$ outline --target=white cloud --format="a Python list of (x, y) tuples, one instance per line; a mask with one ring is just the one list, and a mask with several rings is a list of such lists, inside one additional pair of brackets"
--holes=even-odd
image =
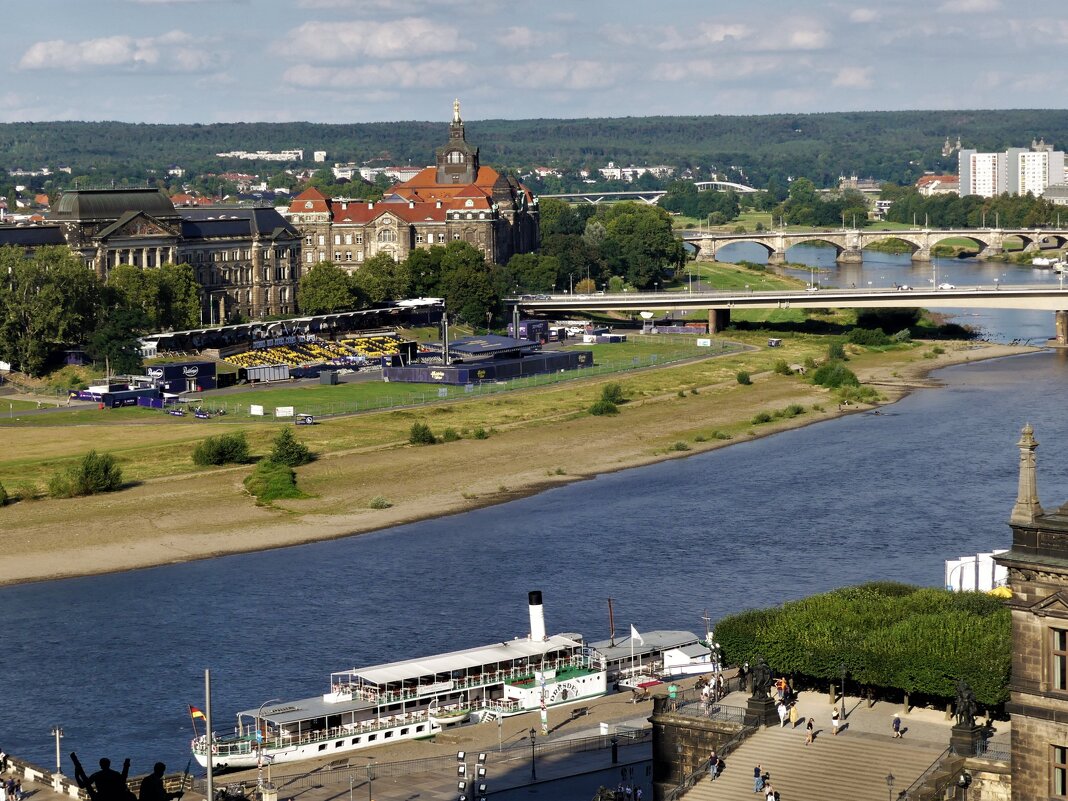
[(782, 68), (782, 59), (762, 57), (733, 57), (719, 60), (707, 59), (689, 59), (685, 61), (659, 64), (653, 69), (651, 74), (654, 79), (672, 82), (679, 82), (696, 79), (732, 82), (751, 77), (776, 72)]
[(872, 68), (868, 67), (847, 66), (839, 69), (832, 81), (833, 86), (845, 88), (868, 88), (873, 85), (872, 76), (873, 72)]
[(471, 73), (470, 67), (462, 62), (445, 60), (413, 63), (401, 61), (355, 67), (324, 67), (305, 64), (296, 65), (286, 70), (282, 80), (290, 85), (302, 88), (333, 90), (357, 88), (373, 88), (382, 90), (439, 88), (467, 80)]
[(314, 10), (333, 9), (348, 9), (359, 13), (374, 12), (388, 12), (410, 14), (417, 10), (431, 11), (435, 8), (457, 8), (477, 14), (488, 12), (499, 4), (501, 0), (298, 0), (297, 7)]
[(498, 42), (505, 47), (515, 49), (526, 49), (537, 47), (553, 46), (560, 43), (561, 37), (557, 34), (546, 31), (537, 31), (525, 26), (514, 26), (507, 29), (497, 37)]
[(359, 58), (386, 59), (403, 58), (417, 52), (422, 55), (432, 55), (470, 51), (474, 49), (473, 44), (462, 37), (459, 30), (454, 26), (437, 24), (425, 19), (411, 17), (388, 22), (308, 22), (293, 30), (278, 47), (284, 53), (294, 58), (319, 62), (352, 61)]
[(800, 21), (795, 24), (787, 23), (788, 32), (783, 42), (769, 42), (768, 45), (776, 45), (771, 49), (782, 50), (812, 50), (824, 48), (828, 43), (830, 38), (827, 30), (810, 21)]
[(219, 65), (221, 59), (188, 34), (175, 30), (159, 36), (139, 38), (121, 35), (72, 42), (56, 40), (38, 42), (30, 46), (19, 61), (18, 68), (24, 70), (60, 70), (73, 72), (91, 69), (190, 73), (207, 71)]
[(578, 91), (606, 88), (615, 85), (615, 77), (612, 72), (612, 65), (591, 60), (571, 59), (565, 54), (551, 54), (543, 60), (508, 66), (505, 71), (511, 83), (520, 88), (541, 90), (546, 89), (569, 91)]
[(880, 17), (880, 14), (877, 10), (868, 8), (857, 8), (850, 11), (849, 18), (852, 22), (859, 23), (869, 23), (877, 21)]
[(939, 8), (940, 11), (947, 13), (984, 13), (1000, 10), (1001, 6), (1000, 0), (946, 0)]

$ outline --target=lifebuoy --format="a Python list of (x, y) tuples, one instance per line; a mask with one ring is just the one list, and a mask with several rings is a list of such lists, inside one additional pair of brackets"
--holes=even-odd
[(212, 753), (213, 755), (217, 755), (219, 753), (217, 745), (212, 745)]

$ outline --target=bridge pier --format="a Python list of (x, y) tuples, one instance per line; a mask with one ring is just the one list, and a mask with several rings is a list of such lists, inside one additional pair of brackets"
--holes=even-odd
[(836, 262), (840, 264), (851, 264), (862, 263), (863, 259), (863, 252), (859, 249), (844, 249), (836, 255)]
[(1053, 344), (1059, 347), (1068, 347), (1068, 311), (1055, 311), (1055, 339)]
[(720, 333), (730, 325), (730, 309), (726, 308), (720, 309), (708, 309), (708, 332), (710, 335)]
[(911, 261), (922, 262), (930, 262), (932, 259), (930, 248), (920, 248), (911, 254)]
[(786, 263), (785, 251), (774, 251), (768, 254), (767, 264), (772, 265), (782, 265)]
[(1003, 248), (998, 246), (990, 246), (985, 248), (979, 253), (977, 258), (980, 260), (992, 258), (1003, 254)]

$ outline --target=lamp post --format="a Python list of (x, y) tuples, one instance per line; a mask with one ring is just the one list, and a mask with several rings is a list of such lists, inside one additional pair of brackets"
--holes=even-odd
[(893, 789), (895, 781), (895, 778), (891, 772), (885, 778), (888, 789), (888, 801), (893, 801)]
[(847, 718), (846, 699), (845, 685), (847, 668), (845, 663), (841, 662), (839, 667), (841, 675), (841, 694), (842, 704), (841, 717), (843, 721)]
[(350, 775), (350, 780), (349, 801), (353, 801), (354, 775)]
[(368, 761), (366, 766), (366, 770), (368, 782), (368, 801), (372, 801), (372, 791), (374, 774), (373, 770), (374, 762), (373, 758)]
[(529, 729), (529, 735), (531, 746), (531, 781), (536, 781), (535, 749), (536, 739), (536, 732), (534, 728)]
[(264, 790), (263, 773), (263, 756), (262, 751), (263, 743), (266, 738), (266, 728), (263, 723), (262, 715), (264, 707), (272, 703), (280, 702), (282, 699), (275, 698), (263, 702), (258, 708), (256, 722), (257, 729), (256, 734), (256, 740), (257, 746), (260, 752), (257, 761), (258, 770), (257, 777), (257, 785), (261, 799)]
[(60, 741), (64, 734), (63, 729), (57, 725), (52, 727), (51, 732), (55, 739), (56, 759), (56, 770), (55, 772), (57, 776), (61, 775), (61, 766)]

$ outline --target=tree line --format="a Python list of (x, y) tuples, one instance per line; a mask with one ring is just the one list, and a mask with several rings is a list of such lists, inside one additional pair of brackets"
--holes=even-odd
[(157, 270), (144, 270), (128, 265), (116, 267), (104, 283), (83, 262), (81, 258), (64, 247), (41, 248), (29, 255), (11, 246), (0, 248), (0, 327), (0, 360), (10, 362), (16, 369), (37, 377), (59, 364), (66, 349), (84, 349), (93, 360), (108, 363), (114, 372), (134, 372), (141, 367), (139, 336), (149, 331), (192, 328), (200, 322), (199, 289), (192, 266), (165, 264)]

